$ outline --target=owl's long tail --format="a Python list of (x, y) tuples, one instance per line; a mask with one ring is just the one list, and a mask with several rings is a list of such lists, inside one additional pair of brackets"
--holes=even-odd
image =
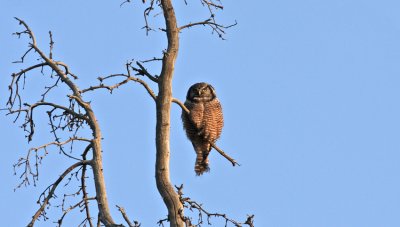
[(197, 147), (196, 151), (197, 155), (195, 165), (195, 170), (197, 176), (201, 175), (205, 172), (209, 172), (210, 170), (209, 165), (208, 154), (209, 156), (211, 146), (209, 144), (207, 147), (201, 146), (203, 147)]

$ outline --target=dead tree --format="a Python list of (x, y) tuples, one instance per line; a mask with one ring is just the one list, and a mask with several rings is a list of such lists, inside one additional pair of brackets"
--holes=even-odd
[[(33, 226), (37, 219), (42, 216), (46, 220), (46, 215), (45, 208), (49, 205), (49, 201), (55, 197), (55, 192), (61, 182), (66, 180), (67, 176), (71, 174), (80, 175), (81, 184), (77, 192), (72, 194), (77, 195), (82, 194), (82, 199), (74, 205), (64, 209), (64, 204), (65, 200), (63, 200), (63, 216), (57, 221), (60, 226), (66, 214), (76, 207), (83, 207), (86, 211), (86, 217), (82, 222), (87, 223), (91, 226), (94, 226), (90, 210), (89, 202), (95, 199), (98, 209), (98, 221), (107, 226), (116, 226), (111, 216), (107, 198), (106, 187), (103, 173), (102, 150), (101, 141), (102, 137), (100, 128), (90, 103), (84, 100), (82, 96), (82, 92), (74, 81), (78, 77), (69, 70), (68, 65), (60, 61), (57, 61), (52, 58), (53, 40), (50, 32), (50, 43), (49, 54), (46, 54), (38, 47), (34, 33), (23, 20), (16, 18), (23, 27), (23, 31), (14, 33), (19, 37), (26, 35), (30, 40), (28, 49), (21, 58), (20, 62), (24, 63), (25, 57), (33, 52), (39, 55), (40, 63), (28, 67), (16, 73), (12, 73), (12, 80), (9, 86), (10, 94), (7, 104), (9, 114), (16, 115), (16, 120), (22, 115), (24, 115), (24, 121), (22, 127), (27, 134), (28, 141), (32, 140), (35, 130), (35, 120), (34, 115), (41, 108), (45, 108), (49, 119), (49, 124), (55, 140), (41, 146), (30, 149), (26, 157), (19, 159), (14, 167), (23, 167), (24, 170), (21, 176), (22, 180), (20, 186), (28, 184), (32, 181), (35, 185), (39, 175), (39, 165), (44, 157), (48, 154), (47, 148), (51, 146), (55, 146), (59, 148), (60, 152), (70, 159), (77, 161), (66, 169), (56, 181), (42, 192), (39, 198), (38, 202), (40, 206), (33, 216), (28, 226)], [(40, 69), (43, 74), (48, 67), (51, 72), (49, 77), (53, 80), (53, 85), (46, 86), (39, 101), (32, 103), (23, 102), (21, 95), (21, 91), (25, 86), (25, 79), (29, 76), (32, 71)], [(48, 95), (60, 85), (68, 87), (71, 92), (68, 96), (67, 105), (47, 101)], [(91, 166), (95, 188), (95, 196), (90, 197), (86, 190), (86, 180), (87, 168)], [(84, 126), (89, 126), (92, 137), (80, 137), (79, 133)], [(79, 156), (74, 155), (73, 148), (76, 143), (84, 143), (84, 147)], [(69, 137), (63, 140), (64, 135), (63, 131), (69, 131)], [(71, 152), (65, 150), (65, 145), (69, 145)], [(87, 158), (91, 155), (91, 159)]]
[[(49, 54), (45, 54), (38, 46), (33, 32), (23, 20), (16, 18), (23, 27), (23, 31), (14, 33), (19, 37), (26, 35), (30, 40), (28, 50), (24, 53), (19, 62), (24, 63), (26, 55), (35, 53), (39, 55), (39, 63), (28, 67), (12, 74), (12, 80), (9, 86), (10, 94), (7, 104), (8, 114), (16, 116), (16, 120), (24, 116), (22, 127), (27, 134), (28, 141), (31, 141), (35, 131), (35, 124), (34, 113), (40, 108), (46, 108), (54, 140), (41, 146), (29, 149), (26, 157), (19, 159), (15, 166), (24, 168), (21, 175), (22, 183), (18, 186), (27, 185), (32, 181), (35, 185), (39, 175), (39, 166), (42, 160), (47, 154), (47, 147), (56, 146), (63, 155), (75, 162), (65, 170), (53, 184), (46, 188), (39, 198), (39, 208), (28, 225), (32, 226), (41, 217), (47, 220), (45, 208), (49, 206), (49, 201), (55, 197), (55, 192), (62, 181), (70, 182), (72, 176), (79, 176), (80, 182), (78, 189), (73, 195), (82, 195), (81, 200), (69, 206), (64, 205), (70, 194), (65, 194), (62, 203), (63, 214), (57, 222), (60, 227), (64, 218), (70, 211), (78, 207), (84, 210), (86, 215), (81, 224), (92, 226), (96, 225), (89, 206), (89, 202), (95, 202), (98, 208), (97, 225), (118, 226), (113, 220), (108, 203), (102, 164), (101, 131), (90, 103), (86, 101), (83, 96), (86, 92), (105, 89), (111, 92), (115, 89), (131, 81), (141, 84), (155, 102), (157, 119), (156, 128), (156, 165), (155, 172), (157, 188), (168, 210), (167, 218), (161, 220), (157, 223), (162, 227), (165, 221), (170, 222), (170, 226), (176, 227), (191, 226), (200, 226), (205, 223), (203, 217), (207, 217), (207, 224), (211, 224), (210, 217), (217, 217), (224, 218), (226, 227), (229, 223), (235, 226), (253, 226), (253, 215), (248, 216), (245, 222), (241, 223), (229, 218), (224, 214), (207, 212), (203, 206), (187, 197), (183, 197), (183, 185), (174, 187), (170, 180), (170, 113), (172, 102), (178, 104), (184, 111), (188, 112), (187, 108), (177, 99), (172, 96), (172, 82), (175, 64), (179, 48), (179, 33), (188, 28), (196, 26), (207, 26), (219, 37), (224, 39), (225, 29), (235, 25), (224, 26), (216, 22), (215, 11), (224, 9), (219, 1), (207, 0), (200, 0), (201, 4), (209, 11), (210, 17), (202, 21), (179, 26), (176, 19), (172, 0), (152, 0), (142, 2), (149, 5), (144, 12), (146, 34), (153, 29), (149, 24), (148, 17), (157, 6), (161, 9), (165, 22), (165, 28), (159, 29), (165, 33), (168, 43), (162, 57), (144, 61), (128, 62), (125, 66), (126, 73), (120, 73), (98, 78), (99, 84), (81, 90), (74, 81), (78, 77), (71, 72), (67, 64), (53, 59), (52, 52), (54, 43), (50, 32)], [(46, 86), (39, 101), (32, 103), (25, 103), (21, 97), (21, 91), (25, 86), (25, 79), (33, 70), (40, 70), (44, 75), (49, 73), (48, 77), (53, 81), (51, 85)], [(66, 104), (47, 101), (48, 95), (60, 85), (67, 86), (71, 92), (68, 96)], [(150, 61), (159, 61), (162, 65), (159, 76), (150, 73), (143, 65)], [(87, 189), (87, 168), (91, 166), (95, 191), (95, 196), (89, 196)], [(137, 221), (131, 222), (123, 208), (117, 206), (128, 226), (141, 226)], [(234, 166), (239, 164), (214, 144), (211, 145)], [(191, 211), (198, 211), (198, 217), (197, 223), (183, 213), (185, 208)], [(157, 94), (152, 90), (146, 81), (138, 77), (140, 76), (157, 84), (158, 90)], [(80, 132), (87, 125), (91, 133), (91, 137), (80, 136)], [(114, 84), (108, 85), (104, 83), (112, 79), (122, 79)], [(76, 148), (77, 144), (84, 144), (79, 154)], [(69, 152), (64, 148), (69, 144)], [(128, 0), (120, 5), (131, 2)]]

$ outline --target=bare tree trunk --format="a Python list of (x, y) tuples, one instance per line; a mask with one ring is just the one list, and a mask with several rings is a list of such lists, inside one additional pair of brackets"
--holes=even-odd
[(93, 133), (94, 138), (92, 141), (93, 151), (93, 155), (92, 166), (95, 185), (96, 192), (96, 196), (99, 212), (99, 217), (102, 223), (107, 227), (112, 226), (116, 226), (111, 216), (107, 197), (106, 188), (103, 170), (102, 153), (101, 138), (102, 140), (100, 128), (97, 121), (95, 116), (90, 107), (88, 109), (88, 115), (91, 120), (91, 126)]
[(161, 0), (162, 7), (166, 23), (166, 30), (168, 41), (168, 47), (166, 53), (164, 53), (162, 69), (159, 79), (159, 93), (156, 102), (157, 113), (156, 136), (156, 147), (157, 151), (156, 158), (156, 179), (157, 187), (168, 209), (168, 217), (171, 227), (184, 227), (184, 223), (181, 217), (183, 216), (183, 206), (170, 181), (170, 173), (169, 169), (170, 155), (170, 112), (172, 96), (172, 80), (174, 71), (174, 67), (178, 52), (179, 44), (179, 32), (174, 11), (171, 0)]

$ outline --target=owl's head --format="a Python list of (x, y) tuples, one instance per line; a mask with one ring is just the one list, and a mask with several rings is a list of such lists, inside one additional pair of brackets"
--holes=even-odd
[(214, 88), (209, 84), (202, 82), (201, 83), (197, 83), (191, 86), (188, 91), (186, 99), (191, 101), (194, 102), (205, 102), (210, 101), (216, 98), (216, 93)]

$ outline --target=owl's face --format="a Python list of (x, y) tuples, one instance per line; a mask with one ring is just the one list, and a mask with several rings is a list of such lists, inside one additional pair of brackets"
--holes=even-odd
[(215, 97), (216, 99), (216, 94), (214, 89), (210, 84), (204, 83), (196, 83), (189, 88), (186, 99), (189, 100), (193, 102), (205, 102), (213, 100)]

